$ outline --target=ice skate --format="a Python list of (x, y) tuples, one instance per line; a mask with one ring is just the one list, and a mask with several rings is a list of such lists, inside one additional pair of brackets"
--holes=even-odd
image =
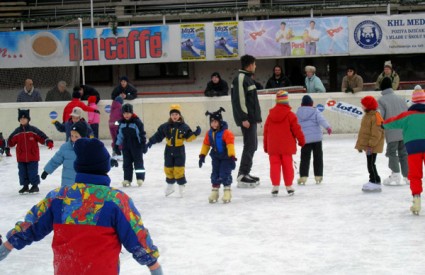
[(273, 197), (276, 197), (278, 194), (279, 190), (279, 186), (273, 186), (272, 189), (271, 193)]
[(306, 181), (307, 181), (307, 177), (300, 177), (297, 181), (298, 184), (301, 185), (305, 185)]
[(24, 194), (29, 192), (29, 188), (28, 185), (24, 185), (23, 188), (18, 191), (20, 195), (21, 194)]
[(396, 186), (403, 185), (404, 183), (400, 174), (401, 173), (395, 173), (393, 172), (388, 178), (384, 179), (383, 184), (387, 186)]
[(212, 188), (211, 195), (210, 193), (209, 199), (209, 203), (216, 203), (218, 201), (219, 197), (219, 188)]
[(252, 179), (246, 175), (239, 175), (237, 179), (238, 182), (237, 187), (240, 188), (253, 188), (257, 187), (256, 181), (253, 179)]
[(175, 192), (175, 185), (173, 184), (167, 184), (167, 187), (165, 191), (165, 196), (168, 197), (170, 195)]
[(226, 186), (225, 188), (224, 186), (224, 191), (222, 201), (223, 199), (223, 203), (227, 203), (231, 202), (232, 194), (231, 195), (231, 190), (230, 186)]
[(127, 187), (131, 186), (131, 182), (127, 180), (124, 180), (122, 183), (123, 187)]
[(316, 185), (317, 184), (321, 184), (321, 183), (323, 180), (323, 176), (315, 176)]
[(362, 191), (365, 192), (369, 193), (372, 192), (379, 192), (383, 191), (381, 189), (381, 185), (379, 183), (375, 183), (369, 182), (365, 184), (364, 184), (362, 188)]
[(419, 215), (419, 213), (421, 209), (421, 199), (419, 195), (414, 195), (413, 198), (413, 204), (410, 209), (413, 214), (415, 215)]
[(177, 185), (179, 186), (179, 191), (180, 197), (184, 197), (185, 191), (185, 184), (181, 185)]
[(39, 193), (39, 190), (38, 185), (31, 185), (33, 186), (29, 189), (28, 193), (29, 191), (29, 194)]
[(255, 185), (258, 186), (260, 185), (260, 178), (255, 176), (253, 176), (249, 174), (247, 175), (248, 177), (249, 178), (255, 181)]
[(294, 194), (295, 190), (293, 189), (292, 185), (290, 186), (286, 186), (286, 189), (289, 196), (295, 195)]
[(140, 187), (143, 185), (144, 181), (142, 179), (138, 179), (137, 181), (137, 185)]

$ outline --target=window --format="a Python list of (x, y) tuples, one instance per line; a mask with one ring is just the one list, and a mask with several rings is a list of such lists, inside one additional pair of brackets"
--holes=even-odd
[(110, 83), (112, 78), (112, 67), (111, 65), (108, 65), (104, 66), (85, 66), (85, 82), (88, 83)]
[(189, 79), (189, 63), (185, 62), (180, 63), (162, 63), (140, 64), (136, 65), (135, 78), (139, 80), (167, 79)]

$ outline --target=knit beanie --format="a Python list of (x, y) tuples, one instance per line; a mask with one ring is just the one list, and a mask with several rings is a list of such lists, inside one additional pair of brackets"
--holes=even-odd
[(385, 61), (384, 66), (384, 68), (387, 67), (391, 69), (392, 69), (392, 65), (391, 61)]
[(18, 120), (19, 122), (20, 118), (27, 118), (29, 122), (31, 120), (30, 115), (30, 110), (28, 109), (18, 109)]
[(117, 96), (115, 99), (115, 101), (116, 101), (121, 104), (123, 104), (123, 98), (121, 96)]
[(87, 100), (88, 100), (88, 103), (96, 103), (97, 97), (95, 96), (89, 96)]
[(312, 98), (308, 95), (304, 95), (302, 99), (301, 106), (313, 106), (313, 102)]
[(181, 115), (181, 106), (178, 104), (173, 104), (170, 106), (170, 110), (169, 114), (171, 115), (173, 113), (179, 113), (177, 114)]
[(87, 125), (83, 122), (81, 121), (79, 121), (75, 123), (71, 126), (71, 131), (75, 131), (78, 132), (81, 137), (87, 137), (88, 135), (88, 129)]
[(220, 113), (225, 112), (225, 109), (222, 107), (220, 107), (220, 109), (216, 111), (211, 113), (207, 111), (205, 114), (207, 117), (209, 114), (209, 119), (210, 123), (215, 120), (221, 123), (223, 120), (222, 114)]
[(107, 150), (102, 142), (95, 138), (90, 139), (88, 138), (81, 138), (76, 141), (74, 145), (74, 150), (76, 155), (76, 159), (74, 163), (74, 168), (77, 173), (83, 173), (99, 175), (106, 175), (110, 169), (110, 156)]
[(81, 98), (81, 94), (79, 90), (78, 88), (78, 90), (74, 90), (72, 94), (72, 98)]
[(423, 88), (419, 85), (416, 85), (414, 88), (414, 90), (420, 90)]
[(376, 100), (373, 96), (367, 96), (361, 99), (361, 103), (365, 108), (367, 110), (377, 110), (378, 106), (378, 102)]
[(276, 103), (279, 104), (284, 104), (289, 105), (288, 93), (286, 91), (282, 90), (281, 90), (276, 93)]
[[(416, 86), (415, 89), (412, 94), (412, 102), (416, 103), (420, 103), (425, 104), (425, 91), (422, 89), (416, 89)], [(417, 86), (421, 87), (418, 85), (417, 85)]]
[(131, 104), (127, 103), (123, 105), (122, 104), (121, 111), (122, 109), (122, 113), (133, 113), (133, 106)]
[(390, 78), (388, 77), (384, 77), (380, 85), (380, 88), (382, 91), (386, 89), (392, 88), (392, 82)]

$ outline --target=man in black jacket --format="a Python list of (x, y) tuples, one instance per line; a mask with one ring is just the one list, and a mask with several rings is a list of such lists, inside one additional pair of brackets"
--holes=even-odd
[(113, 91), (111, 95), (111, 99), (114, 100), (117, 96), (121, 95), (122, 99), (132, 100), (136, 98), (137, 98), (137, 89), (129, 83), (129, 79), (125, 76), (121, 76), (123, 77), (120, 77), (120, 85), (117, 86)]
[(259, 178), (249, 175), (252, 167), (254, 154), (257, 149), (258, 144), (257, 131), (257, 123), (262, 123), (261, 112), (256, 87), (254, 82), (251, 76), (255, 71), (256, 66), (255, 61), (255, 57), (248, 55), (241, 56), (241, 69), (232, 84), (231, 97), (232, 106), (235, 123), (241, 128), (243, 136), (244, 145), (237, 179), (239, 188), (255, 188), (259, 183)]
[(273, 74), (271, 78), (270, 77), (266, 84), (266, 89), (270, 89), (284, 87), (290, 86), (292, 85), (291, 82), (283, 73), (282, 67), (278, 65), (275, 65), (273, 69)]
[(86, 85), (80, 85), (80, 91), (79, 89), (81, 96), (80, 100), (89, 100), (87, 99), (91, 96), (95, 96), (96, 98), (96, 103), (97, 105), (100, 100), (100, 95), (99, 93), (94, 87)]
[(208, 97), (219, 96), (223, 96), (228, 95), (228, 85), (226, 81), (222, 79), (221, 78), (220, 74), (218, 72), (214, 72), (211, 76), (211, 81), (209, 82), (208, 83), (204, 93), (206, 94), (204, 95)]

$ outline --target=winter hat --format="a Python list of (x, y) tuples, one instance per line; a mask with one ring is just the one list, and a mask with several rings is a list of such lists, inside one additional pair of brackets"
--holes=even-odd
[(416, 85), (414, 88), (414, 90), (420, 90), (423, 88), (419, 85)]
[(173, 113), (179, 113), (177, 114), (181, 115), (181, 106), (178, 104), (173, 104), (170, 106), (170, 110), (169, 114), (171, 115)]
[(367, 96), (361, 99), (361, 103), (365, 108), (367, 110), (376, 110), (378, 107), (378, 103), (374, 97), (372, 96)]
[(119, 80), (121, 82), (122, 80), (126, 80), (124, 81), (129, 82), (129, 80), (127, 76), (121, 76)]
[(380, 85), (380, 89), (383, 90), (387, 89), (392, 88), (392, 82), (390, 78), (388, 77), (384, 77)]
[(308, 95), (304, 95), (302, 99), (301, 106), (313, 106), (313, 102), (312, 98)]
[(390, 60), (389, 61), (385, 61), (384, 66), (384, 68), (387, 67), (391, 69), (392, 69), (392, 64)]
[(30, 110), (28, 109), (18, 109), (18, 120), (19, 122), (20, 118), (27, 118), (29, 122), (31, 120), (30, 115)]
[(74, 145), (74, 150), (76, 155), (76, 159), (74, 163), (74, 168), (77, 173), (83, 173), (101, 175), (106, 175), (110, 168), (110, 156), (107, 150), (102, 142), (95, 138), (90, 139), (88, 138), (81, 138), (76, 141)]
[(133, 113), (133, 106), (131, 104), (127, 103), (121, 106), (123, 107), (121, 109), (123, 114), (124, 113)]
[[(412, 102), (416, 103), (420, 103), (425, 104), (425, 91), (422, 89), (415, 89), (412, 94)], [(417, 86), (419, 86), (418, 84)]]
[(72, 94), (72, 98), (81, 98), (81, 95), (78, 89), (76, 92), (75, 89)]
[(89, 96), (87, 100), (88, 100), (88, 103), (96, 103), (97, 99), (97, 97), (95, 96)]
[(83, 122), (79, 121), (75, 123), (71, 126), (71, 131), (75, 131), (79, 133), (81, 137), (87, 137), (88, 135), (88, 130), (87, 125)]
[(115, 99), (115, 101), (116, 101), (121, 104), (123, 104), (123, 98), (121, 96), (117, 96)]
[(276, 103), (279, 104), (285, 104), (289, 105), (288, 93), (286, 91), (282, 90), (281, 90), (276, 93)]
[(74, 107), (71, 114), (69, 115), (71, 116), (78, 117), (82, 117), (83, 112), (82, 108), (78, 107)]
[(219, 78), (220, 80), (221, 78), (221, 77), (219, 73), (217, 72), (213, 72), (211, 76), (211, 78), (215, 76)]
[(225, 110), (223, 107), (220, 107), (220, 109), (212, 113), (211, 114), (208, 110), (205, 114), (207, 117), (208, 115), (210, 116), (209, 119), (210, 123), (214, 120), (221, 122), (223, 121), (223, 118), (221, 113), (226, 111)]

